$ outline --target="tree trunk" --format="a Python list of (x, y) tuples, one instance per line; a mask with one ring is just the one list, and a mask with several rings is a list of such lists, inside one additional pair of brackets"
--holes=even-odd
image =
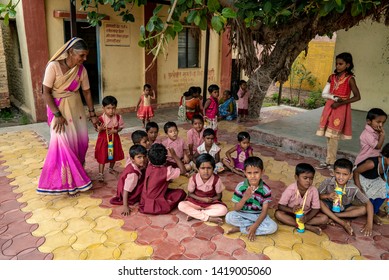
[(249, 77), (248, 86), (251, 93), (249, 103), (249, 116), (256, 119), (260, 118), (260, 112), (262, 107), (263, 101), (270, 86), (273, 81), (285, 82), (288, 78), (292, 64), (299, 54), (305, 49), (312, 37), (307, 34), (297, 32), (290, 37), (279, 38), (274, 48), (263, 64)]

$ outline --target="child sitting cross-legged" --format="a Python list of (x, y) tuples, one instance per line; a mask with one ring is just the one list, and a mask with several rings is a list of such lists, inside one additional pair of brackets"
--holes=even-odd
[(148, 152), (149, 163), (146, 170), (145, 179), (138, 210), (142, 213), (158, 215), (156, 214), (166, 214), (173, 210), (178, 204), (178, 203), (186, 198), (186, 192), (180, 189), (168, 189), (169, 181), (177, 178), (181, 175), (185, 174), (185, 167), (173, 149), (169, 151), (172, 157), (176, 162), (179, 168), (175, 168), (171, 166), (167, 166), (167, 149), (162, 144), (154, 143)]
[(225, 220), (227, 223), (233, 226), (227, 233), (228, 234), (234, 233), (239, 231), (245, 234), (248, 234), (248, 238), (251, 242), (255, 240), (256, 235), (265, 235), (274, 233), (277, 229), (277, 225), (267, 214), (271, 200), (271, 189), (261, 180), (264, 168), (262, 160), (258, 157), (253, 156), (246, 159), (244, 163), (244, 173), (246, 177), (246, 180), (238, 184), (235, 189), (232, 201), (235, 203), (234, 210), (227, 213)]
[(312, 186), (315, 173), (314, 167), (306, 163), (301, 163), (296, 165), (295, 174), (296, 183), (294, 183), (287, 187), (282, 194), (278, 204), (278, 209), (275, 213), (275, 218), (282, 223), (290, 226), (297, 227), (295, 215), (296, 212), (301, 209), (303, 210), (303, 216), (300, 220), (305, 226), (306, 229), (315, 233), (321, 236), (322, 230), (318, 225), (327, 224), (328, 220), (327, 216), (321, 213), (320, 212), (320, 201), (318, 191), (313, 185)]
[(145, 128), (148, 136), (148, 140), (149, 140), (151, 146), (154, 143), (160, 143), (160, 139), (158, 138), (159, 128), (158, 124), (155, 122), (152, 121), (147, 123)]
[(198, 173), (194, 175), (189, 179), (188, 188), (188, 196), (186, 201), (179, 202), (178, 209), (188, 215), (187, 220), (196, 219), (203, 221), (207, 221), (216, 223), (220, 225), (223, 223), (222, 216), (225, 216), (228, 210), (224, 203), (221, 202), (222, 192), (225, 188), (221, 180), (218, 175), (213, 175), (213, 171), (215, 168), (215, 160), (210, 154), (201, 154), (196, 160), (196, 166), (198, 170)]
[[(329, 217), (333, 221), (342, 226), (348, 234), (353, 235), (353, 229), (348, 221), (343, 220), (342, 218), (352, 218), (367, 215), (366, 223), (360, 231), (366, 236), (371, 236), (372, 234), (374, 212), (372, 203), (370, 202), (368, 197), (350, 180), (353, 176), (353, 163), (347, 159), (343, 158), (335, 161), (334, 166), (334, 171), (335, 177), (329, 178), (322, 182), (319, 188), (319, 192), (321, 201), (321, 211)], [(338, 201), (338, 208), (333, 208), (334, 201)], [(342, 193), (341, 200), (336, 192), (336, 191)], [(356, 201), (361, 205), (351, 205)]]
[(147, 152), (146, 148), (141, 145), (137, 144), (132, 146), (129, 151), (131, 162), (128, 163), (126, 167), (122, 172), (118, 181), (117, 188), (117, 195), (109, 201), (110, 203), (116, 205), (123, 205), (122, 215), (126, 216), (130, 214), (130, 209), (129, 205), (132, 205), (139, 202), (143, 187), (145, 175), (145, 169), (147, 165)]
[(150, 147), (150, 142), (148, 138), (148, 134), (145, 131), (141, 130), (136, 130), (131, 134), (131, 138), (134, 145), (139, 144), (143, 146), (148, 150)]
[(215, 132), (212, 128), (208, 128), (204, 130), (203, 135), (203, 142), (199, 147), (198, 145), (197, 150), (194, 157), (197, 158), (199, 155), (204, 154), (209, 154), (215, 159), (216, 165), (214, 169), (214, 173), (216, 174), (223, 171), (224, 169), (223, 165), (220, 161), (220, 152), (221, 148), (217, 145), (214, 142), (215, 136)]

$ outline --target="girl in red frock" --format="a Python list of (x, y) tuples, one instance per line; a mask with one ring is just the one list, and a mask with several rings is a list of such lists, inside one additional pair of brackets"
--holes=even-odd
[(99, 132), (95, 148), (95, 157), (99, 165), (98, 181), (104, 182), (104, 168), (106, 163), (109, 163), (109, 173), (117, 175), (118, 173), (114, 168), (115, 162), (124, 159), (124, 153), (122, 147), (120, 138), (118, 133), (123, 129), (124, 125), (123, 119), (120, 115), (116, 114), (117, 100), (114, 96), (107, 96), (102, 100), (103, 110), (103, 115), (99, 117), (99, 123), (97, 126), (96, 131)]
[[(336, 158), (338, 147), (338, 139), (347, 140), (352, 138), (351, 105), (352, 103), (360, 100), (360, 93), (358, 88), (352, 71), (354, 66), (352, 57), (350, 53), (342, 53), (336, 56), (336, 66), (335, 73), (329, 76), (328, 81), (322, 93), (322, 97), (327, 99), (326, 103), (323, 110), (320, 121), (320, 126), (316, 133), (319, 136), (325, 136), (327, 139), (327, 152), (326, 161), (320, 164), (319, 169), (332, 168)], [(354, 96), (350, 98), (352, 92)]]
[(185, 166), (175, 153), (174, 149), (169, 149), (170, 154), (176, 162), (179, 168), (175, 168), (171, 166), (166, 166), (167, 150), (162, 144), (156, 143), (153, 144), (148, 152), (149, 163), (146, 170), (144, 184), (139, 205), (139, 210), (141, 213), (157, 215), (158, 214), (165, 214), (171, 212), (178, 204), (186, 198), (186, 193), (181, 189), (170, 189), (168, 188), (170, 180), (175, 179), (186, 173)]
[(137, 105), (137, 116), (141, 121), (142, 119), (143, 127), (144, 129), (149, 120), (154, 117), (154, 113), (153, 109), (151, 105), (151, 99), (155, 99), (155, 91), (153, 90), (152, 89), (150, 84), (145, 84), (143, 88), (143, 92), (141, 95)]

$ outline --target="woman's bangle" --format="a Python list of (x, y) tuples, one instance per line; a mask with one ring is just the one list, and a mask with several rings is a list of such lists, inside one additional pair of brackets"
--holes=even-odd
[(62, 116), (61, 112), (60, 111), (56, 111), (58, 112), (53, 113), (56, 118), (57, 116), (57, 118)]

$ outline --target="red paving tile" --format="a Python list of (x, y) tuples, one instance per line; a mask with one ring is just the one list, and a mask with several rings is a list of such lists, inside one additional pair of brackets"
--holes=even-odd
[(229, 254), (223, 251), (216, 251), (209, 255), (202, 258), (204, 260), (236, 260), (236, 258), (235, 258)]
[(144, 215), (139, 213), (134, 213), (136, 214), (132, 214), (129, 216), (124, 218), (123, 221), (125, 222), (122, 228), (126, 230), (135, 230), (141, 227), (143, 227), (151, 224), (151, 222), (150, 218)]
[(22, 233), (29, 233), (34, 231), (38, 228), (38, 224), (29, 224), (23, 220), (20, 220), (13, 223), (8, 224), (7, 230), (3, 233), (2, 232), (2, 237), (5, 238), (12, 239), (13, 237), (18, 235)]
[(169, 259), (174, 256), (182, 255), (185, 251), (185, 247), (175, 240), (170, 238), (167, 238), (161, 242), (157, 244), (152, 244), (154, 251), (153, 256), (152, 254), (152, 259), (161, 260), (165, 260)]
[[(46, 258), (50, 256), (50, 254), (43, 253), (41, 252), (36, 248), (30, 248), (21, 252), (17, 255), (15, 257), (16, 259), (21, 260), (43, 260), (48, 259)], [(52, 259), (52, 258), (53, 257), (49, 258)]]
[(184, 255), (189, 258), (192, 259), (198, 259), (205, 258), (210, 255), (215, 251), (216, 247), (216, 245), (212, 242), (207, 240), (201, 239), (194, 237), (189, 237), (191, 238), (186, 238), (179, 243), (186, 248), (185, 249)]
[(360, 252), (362, 256), (369, 259), (376, 260), (381, 259), (382, 254), (388, 252), (384, 250), (375, 245), (370, 242), (366, 242), (366, 239), (362, 238), (363, 237), (359, 237), (354, 240), (350, 240), (349, 244), (355, 246)]
[(376, 235), (378, 236), (374, 236), (374, 243), (377, 247), (389, 252), (389, 238), (381, 235)]
[(164, 229), (168, 234), (168, 237), (173, 239), (173, 238), (179, 241), (180, 242), (184, 239), (190, 237), (194, 237), (196, 232), (195, 231), (191, 226), (182, 224), (169, 224), (171, 225), (167, 225)]
[(251, 253), (243, 249), (238, 249), (233, 252), (233, 257), (234, 257), (239, 260), (269, 260), (271, 259), (267, 256), (263, 254), (259, 254)]
[(155, 226), (146, 226), (137, 229), (138, 235), (138, 239), (137, 237), (136, 242), (142, 245), (158, 244), (159, 243), (163, 241), (167, 236), (167, 232), (163, 230), (163, 228)]
[(164, 228), (169, 225), (176, 225), (179, 219), (175, 216), (171, 214), (165, 214), (167, 215), (150, 216), (149, 218), (151, 221), (151, 225), (156, 226), (160, 226), (158, 227)]
[(209, 226), (203, 223), (204, 222), (199, 222), (192, 225), (193, 228), (196, 232), (195, 237), (201, 239), (207, 240), (211, 240), (212, 237), (218, 234), (223, 234), (224, 232), (223, 228), (222, 228), (219, 226)]
[(227, 238), (223, 235), (215, 235), (211, 240), (216, 246), (217, 247), (217, 251), (221, 251), (226, 253), (232, 256), (234, 251), (238, 250), (239, 249), (243, 249), (246, 247), (245, 242), (241, 239), (235, 239)]

